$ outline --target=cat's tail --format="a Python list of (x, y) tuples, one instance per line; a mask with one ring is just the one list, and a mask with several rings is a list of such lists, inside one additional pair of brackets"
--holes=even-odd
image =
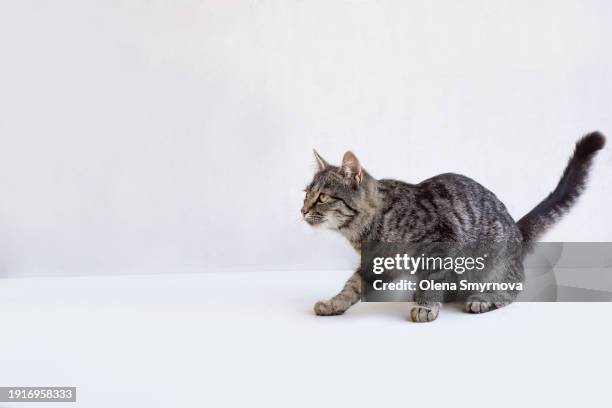
[(588, 175), (593, 159), (597, 152), (605, 146), (605, 138), (600, 132), (593, 132), (580, 139), (577, 143), (574, 151), (556, 188), (539, 204), (532, 210), (518, 221), (517, 224), (523, 236), (524, 242), (534, 242), (550, 227), (566, 214), (584, 190), (588, 179)]

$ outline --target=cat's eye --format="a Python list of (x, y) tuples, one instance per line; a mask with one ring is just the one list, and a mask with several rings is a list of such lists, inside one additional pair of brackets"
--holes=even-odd
[(329, 197), (327, 194), (323, 193), (321, 193), (318, 198), (321, 203), (324, 203), (328, 201)]

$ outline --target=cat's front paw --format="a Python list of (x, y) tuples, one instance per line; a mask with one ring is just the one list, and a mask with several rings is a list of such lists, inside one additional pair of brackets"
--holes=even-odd
[(340, 309), (330, 300), (322, 300), (315, 303), (314, 308), (315, 314), (321, 316), (327, 316), (338, 315), (344, 313), (344, 310)]
[(440, 305), (436, 303), (425, 305), (417, 305), (412, 308), (411, 313), (411, 318), (413, 322), (429, 322), (433, 321), (437, 318), (439, 313)]

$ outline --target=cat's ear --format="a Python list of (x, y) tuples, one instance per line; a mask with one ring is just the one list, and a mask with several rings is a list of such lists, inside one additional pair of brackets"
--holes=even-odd
[(316, 160), (317, 164), (318, 171), (320, 171), (324, 169), (330, 165), (318, 154), (318, 153), (314, 148), (313, 150), (314, 156)]
[(352, 178), (356, 180), (358, 184), (362, 182), (363, 176), (363, 172), (359, 161), (355, 155), (351, 151), (347, 151), (344, 155), (342, 161), (341, 169), (345, 176)]

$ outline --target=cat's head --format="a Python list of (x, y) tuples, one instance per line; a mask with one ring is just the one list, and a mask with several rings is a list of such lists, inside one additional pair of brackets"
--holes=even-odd
[(301, 210), (304, 220), (309, 224), (314, 226), (318, 225), (339, 230), (349, 227), (351, 223), (359, 214), (364, 204), (366, 185), (370, 178), (362, 168), (356, 156), (348, 150), (344, 155), (340, 166), (334, 166), (327, 163), (315, 150), (314, 152), (317, 165), (317, 170), (312, 180), (305, 189), (304, 205)]

